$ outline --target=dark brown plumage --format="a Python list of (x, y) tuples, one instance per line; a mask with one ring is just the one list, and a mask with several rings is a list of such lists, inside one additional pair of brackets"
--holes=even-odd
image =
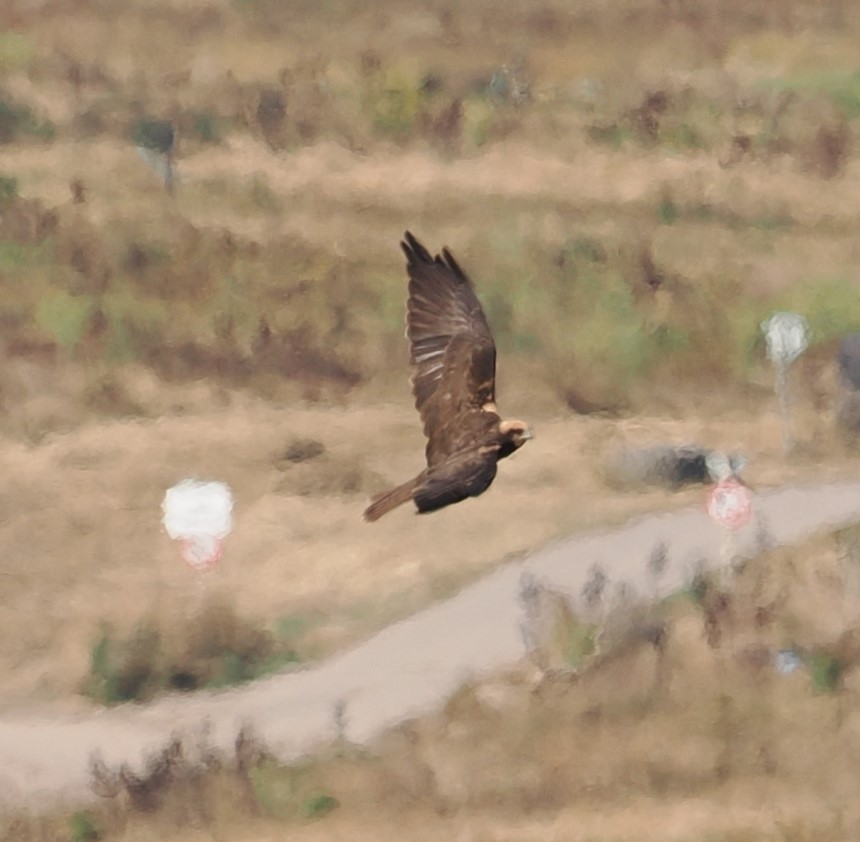
[(406, 333), (410, 347), (410, 362), (414, 368), (412, 382), (415, 404), (425, 427), (427, 468), (415, 478), (377, 497), (364, 513), (365, 520), (374, 521), (401, 504), (413, 499), (420, 513), (433, 511), (484, 492), (495, 478), (498, 461), (514, 452), (533, 435), (524, 421), (502, 421), (495, 404), (495, 373), (496, 351), (491, 332), (470, 281), (446, 248), (435, 258), (407, 231), (401, 246), (407, 258), (407, 271), (409, 276)]

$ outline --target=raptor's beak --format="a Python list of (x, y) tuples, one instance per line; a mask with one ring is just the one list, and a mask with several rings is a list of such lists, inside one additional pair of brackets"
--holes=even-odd
[(524, 440), (530, 440), (535, 438), (534, 432), (529, 428), (528, 428), (521, 433), (521, 438)]

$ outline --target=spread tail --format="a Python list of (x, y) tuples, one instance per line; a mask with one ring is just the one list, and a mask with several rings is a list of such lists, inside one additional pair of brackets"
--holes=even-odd
[(414, 491), (421, 477), (417, 477), (378, 496), (365, 511), (363, 516), (365, 521), (372, 522), (377, 520), (395, 508), (411, 500)]

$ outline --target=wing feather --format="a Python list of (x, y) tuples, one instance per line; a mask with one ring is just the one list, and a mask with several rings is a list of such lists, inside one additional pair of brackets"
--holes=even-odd
[(495, 373), (496, 349), (486, 318), (470, 281), (447, 248), (434, 258), (407, 230), (401, 246), (407, 258), (409, 289), (407, 312), (407, 335), (410, 345), (410, 361), (415, 370), (412, 381), (415, 404), (424, 424), (424, 432), (428, 440), (426, 455), (430, 466), (469, 446), (479, 427), (484, 428), (486, 419), (468, 419), (474, 413), (486, 414), (481, 408), (495, 402)]
[(432, 511), (481, 494), (488, 488), (495, 478), (497, 470), (496, 452), (482, 452), (478, 450), (472, 450), (465, 453), (457, 454), (447, 458), (428, 470), (423, 480), (413, 492), (413, 499), (420, 512)]

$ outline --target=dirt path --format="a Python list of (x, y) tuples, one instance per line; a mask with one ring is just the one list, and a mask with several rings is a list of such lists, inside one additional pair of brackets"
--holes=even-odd
[[(340, 700), (346, 701), (346, 737), (364, 743), (385, 728), (435, 707), (465, 680), (513, 662), (524, 654), (520, 628), (522, 612), (518, 599), (521, 574), (525, 571), (578, 599), (593, 564), (599, 564), (612, 583), (625, 582), (641, 594), (651, 591), (646, 559), (661, 540), (668, 546), (668, 559), (658, 590), (666, 593), (681, 586), (699, 560), (716, 563), (720, 550), (719, 531), (700, 510), (686, 510), (672, 514), (643, 517), (620, 529), (578, 535), (501, 568), (462, 592), (382, 631), (367, 642), (306, 671), (284, 675), (231, 691), (187, 697), (169, 697), (147, 707), (130, 706), (72, 717), (24, 712), (0, 719), (0, 803), (19, 804), (47, 796), (74, 799), (88, 796), (87, 760), (96, 748), (109, 764), (122, 760), (137, 764), (146, 753), (162, 745), (172, 731), (198, 730), (208, 718), (214, 745), (230, 746), (240, 725), (246, 721), (282, 759), (288, 760), (335, 735), (334, 708)], [(795, 543), (815, 531), (860, 519), (860, 481), (766, 491), (758, 502), (759, 519), (774, 543)], [(741, 555), (755, 549), (759, 527), (752, 523), (737, 538)]]

